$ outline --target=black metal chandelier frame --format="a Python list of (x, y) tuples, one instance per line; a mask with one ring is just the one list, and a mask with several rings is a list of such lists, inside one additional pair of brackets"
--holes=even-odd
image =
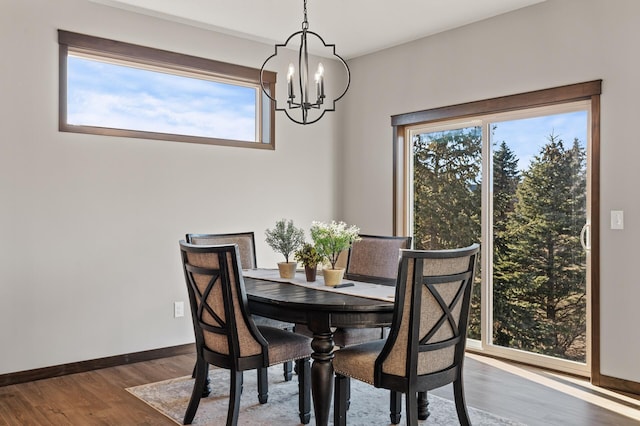
[[(324, 42), (323, 38), (316, 33), (309, 30), (309, 24), (307, 18), (307, 0), (304, 0), (304, 19), (302, 23), (302, 29), (290, 35), (284, 43), (275, 45), (275, 52), (264, 61), (260, 71), (260, 83), (264, 94), (276, 104), (275, 110), (284, 112), (290, 120), (303, 125), (315, 123), (323, 117), (326, 111), (335, 111), (335, 103), (343, 97), (349, 89), (351, 77), (348, 65), (335, 51), (335, 44), (328, 44)], [(319, 64), (319, 70), (316, 76), (316, 98), (314, 102), (310, 102), (309, 95), (309, 67), (307, 38), (310, 35), (317, 37), (324, 46), (332, 49), (332, 53), (344, 66), (347, 76), (347, 83), (344, 91), (332, 101), (332, 106), (322, 109), (322, 113), (314, 119), (309, 120), (309, 110), (314, 109), (320, 110), (325, 101), (326, 96), (324, 92), (324, 77), (322, 73), (322, 64)], [(278, 108), (278, 100), (265, 88), (263, 74), (266, 65), (273, 57), (277, 56), (279, 48), (285, 48), (291, 40), (300, 35), (300, 45), (298, 49), (298, 71), (297, 86), (301, 101), (297, 102), (292, 80), (292, 70), (290, 69), (287, 78), (287, 108)], [(294, 117), (290, 111), (301, 109), (301, 120)]]

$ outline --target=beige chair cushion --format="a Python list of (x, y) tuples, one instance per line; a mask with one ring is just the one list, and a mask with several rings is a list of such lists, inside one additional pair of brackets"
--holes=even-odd
[(374, 385), (374, 368), (375, 362), (386, 341), (381, 339), (375, 341), (358, 345), (343, 348), (335, 352), (333, 362), (334, 372), (351, 377), (370, 384)]
[(276, 328), (259, 326), (258, 329), (268, 343), (269, 365), (273, 365), (308, 357), (312, 354), (311, 344), (311, 339), (303, 336)]

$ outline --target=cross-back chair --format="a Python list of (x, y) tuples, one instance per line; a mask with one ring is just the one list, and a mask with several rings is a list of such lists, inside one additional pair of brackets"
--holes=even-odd
[(460, 423), (464, 425), (470, 424), (464, 398), (463, 377), (463, 366), (469, 308), (476, 261), (479, 245), (475, 244), (462, 249), (428, 251), (402, 250), (400, 259), (395, 297), (395, 310), (389, 335), (387, 339), (346, 347), (336, 352), (333, 363), (335, 373), (334, 422), (336, 426), (346, 424), (347, 401), (350, 376), (378, 387), (391, 390), (391, 422), (397, 424), (400, 420), (401, 393), (405, 394), (408, 426), (418, 425), (418, 404), (417, 395), (453, 382), (456, 409)]
[[(187, 243), (198, 245), (212, 245), (237, 244), (239, 249), (239, 258), (243, 269), (253, 269), (257, 268), (257, 261), (255, 239), (254, 232), (250, 231), (248, 232), (208, 234), (186, 234), (185, 238)], [(254, 316), (254, 320), (257, 325), (269, 326), (293, 331), (294, 325), (292, 324), (259, 316)], [(261, 403), (267, 402), (268, 396), (268, 380), (260, 381), (259, 398)], [(285, 362), (283, 365), (283, 374), (285, 381), (291, 380), (293, 367), (291, 362)], [(211, 392), (209, 379), (207, 382), (203, 396), (208, 396)], [(259, 369), (258, 374), (264, 378), (267, 376), (267, 370), (261, 371)]]
[[(226, 425), (237, 425), (244, 370), (257, 369), (265, 371), (268, 366), (295, 360), (299, 382), (299, 413), (301, 422), (307, 424), (310, 418), (310, 372), (309, 359), (311, 352), (311, 342), (309, 338), (279, 329), (265, 326), (256, 326), (249, 312), (237, 245), (194, 245), (181, 240), (180, 245), (183, 268), (188, 291), (195, 335), (197, 357), (194, 386), (183, 424), (190, 424), (194, 419), (205, 385), (209, 364), (230, 370), (230, 394)], [(257, 376), (259, 381), (266, 379), (266, 374)]]

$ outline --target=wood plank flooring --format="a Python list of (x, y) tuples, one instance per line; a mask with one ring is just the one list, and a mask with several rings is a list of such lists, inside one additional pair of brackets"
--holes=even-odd
[[(640, 425), (640, 400), (630, 396), (595, 387), (585, 380), (472, 354), (468, 353), (465, 362), (465, 392), (467, 405), (533, 426), (601, 426), (608, 425), (623, 426)], [(445, 386), (432, 392), (435, 394), (453, 400), (452, 386)]]
[[(175, 424), (124, 390), (128, 387), (191, 374), (193, 363), (193, 355), (181, 355), (172, 357), (14, 385), (0, 387), (0, 426), (35, 425), (173, 425)], [(530, 425), (574, 425), (578, 426), (603, 425), (640, 425), (640, 401), (632, 397), (593, 387), (586, 381), (469, 354), (465, 366), (465, 388), (468, 405)], [(451, 385), (434, 391), (437, 395), (452, 399)], [(381, 424), (386, 424), (387, 419), (381, 419)]]

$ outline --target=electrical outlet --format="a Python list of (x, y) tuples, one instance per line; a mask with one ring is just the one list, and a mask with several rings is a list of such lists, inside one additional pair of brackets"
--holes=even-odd
[(178, 302), (174, 302), (174, 318), (184, 317), (184, 302), (180, 301), (176, 301)]

